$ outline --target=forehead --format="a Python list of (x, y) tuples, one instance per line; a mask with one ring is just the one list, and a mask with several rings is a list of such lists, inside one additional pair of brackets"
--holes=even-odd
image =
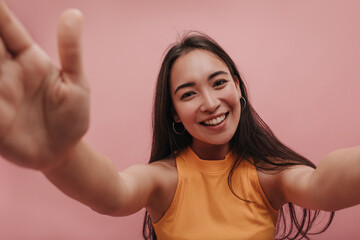
[(211, 74), (217, 71), (222, 71), (229, 72), (228, 68), (224, 62), (220, 58), (214, 54), (208, 51), (199, 49), (196, 49), (186, 53), (178, 58), (174, 63), (171, 70), (170, 76), (170, 80), (172, 87), (177, 83), (189, 81), (193, 81), (206, 78)]

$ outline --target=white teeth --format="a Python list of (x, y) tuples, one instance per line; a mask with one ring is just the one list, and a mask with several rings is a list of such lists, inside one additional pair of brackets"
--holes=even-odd
[(225, 114), (221, 116), (214, 119), (209, 120), (202, 122), (206, 125), (207, 125), (211, 126), (220, 124), (226, 117), (226, 115)]

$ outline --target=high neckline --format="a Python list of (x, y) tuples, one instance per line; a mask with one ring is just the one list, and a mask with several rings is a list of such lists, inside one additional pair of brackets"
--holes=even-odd
[(189, 146), (188, 148), (185, 155), (187, 155), (186, 160), (187, 161), (195, 166), (200, 170), (207, 173), (214, 174), (221, 173), (225, 171), (230, 168), (234, 160), (234, 155), (230, 152), (226, 155), (224, 159), (216, 160), (211, 160), (201, 159)]

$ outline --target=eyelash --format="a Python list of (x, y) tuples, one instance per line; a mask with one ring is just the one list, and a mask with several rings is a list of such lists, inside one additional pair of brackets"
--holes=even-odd
[(188, 92), (184, 93), (181, 97), (181, 100), (185, 98), (187, 98), (193, 95), (195, 93), (193, 92)]
[(216, 87), (224, 85), (227, 81), (228, 80), (222, 80), (224, 79), (220, 80), (219, 80), (214, 83), (213, 87)]
[[(228, 81), (226, 80), (221, 79), (223, 80), (218, 80), (214, 82), (213, 87), (217, 87), (221, 86), (220, 87), (226, 83)], [(180, 99), (182, 100), (186, 98), (190, 97), (194, 94), (196, 93), (193, 92), (187, 92), (183, 94)]]

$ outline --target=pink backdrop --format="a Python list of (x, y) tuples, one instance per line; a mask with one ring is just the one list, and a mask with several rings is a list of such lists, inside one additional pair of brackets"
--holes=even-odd
[[(85, 64), (92, 89), (91, 128), (86, 138), (89, 143), (112, 159), (119, 170), (136, 163), (146, 163), (149, 155), (151, 133), (150, 126), (151, 105), (155, 80), (162, 56), (169, 43), (173, 42), (184, 30), (201, 30), (215, 38), (233, 57), (248, 84), (252, 101), (258, 112), (283, 141), (315, 162), (334, 149), (349, 146), (359, 145), (360, 133), (359, 126), (360, 120), (359, 97), (360, 83), (360, 2), (348, 0), (256, 1), (117, 1), (113, 0), (93, 1), (60, 0), (56, 1), (38, 0), (13, 0), (8, 1), (14, 11), (24, 23), (39, 44), (57, 61), (55, 31), (57, 18), (62, 11), (71, 7), (79, 8), (85, 14), (84, 37)], [(142, 212), (125, 218), (114, 218), (97, 214), (60, 193), (38, 172), (19, 168), (5, 161), (0, 161), (0, 239), (88, 239), (141, 239)], [(355, 239), (359, 236), (360, 206), (340, 211), (328, 231), (313, 239)]]

